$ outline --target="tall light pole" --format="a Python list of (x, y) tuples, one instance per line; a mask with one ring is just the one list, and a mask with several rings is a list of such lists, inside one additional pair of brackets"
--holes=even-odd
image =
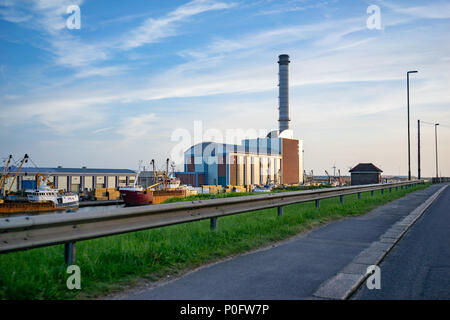
[(421, 177), (421, 167), (420, 150), (420, 120), (418, 120), (418, 178), (420, 181)]
[(411, 180), (411, 172), (410, 153), (410, 120), (409, 101), (409, 74), (412, 73), (416, 73), (419, 71), (408, 71), (407, 74), (407, 107), (408, 125), (408, 180)]
[(435, 126), (435, 140), (436, 156), (436, 178), (440, 177), (438, 175), (438, 151), (437, 147), (438, 149), (437, 138), (437, 127), (439, 124), (440, 123), (436, 123)]

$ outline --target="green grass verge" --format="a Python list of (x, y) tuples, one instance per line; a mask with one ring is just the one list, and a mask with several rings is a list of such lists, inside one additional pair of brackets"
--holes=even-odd
[(346, 196), (342, 206), (337, 198), (321, 200), (320, 209), (316, 209), (313, 202), (289, 205), (284, 207), (283, 217), (277, 217), (276, 208), (263, 210), (219, 218), (217, 231), (210, 231), (208, 220), (119, 235), (84, 241), (77, 243), (77, 264), (81, 269), (81, 290), (68, 290), (66, 286), (67, 274), (63, 259), (63, 246), (60, 245), (0, 255), (0, 299), (76, 299), (91, 298), (108, 293), (134, 283), (139, 278), (157, 280), (170, 275), (176, 275), (188, 269), (197, 267), (205, 263), (260, 247), (298, 234), (322, 223), (344, 217), (363, 214), (378, 206), (403, 196), (407, 193), (425, 188), (430, 185), (423, 185), (412, 188), (382, 194), (378, 190), (373, 197), (368, 193), (364, 193), (359, 201), (356, 195)]
[[(223, 192), (225, 193), (212, 194), (208, 193), (200, 194), (193, 195), (185, 197), (175, 197), (167, 199), (162, 203), (169, 203), (189, 201), (214, 199), (234, 197), (255, 195), (260, 194), (268, 194), (265, 192), (254, 192), (250, 193), (246, 192)], [(273, 189), (272, 192), (273, 193), (291, 191), (300, 191), (317, 189), (330, 188), (330, 186), (289, 186), (287, 187), (278, 187)]]

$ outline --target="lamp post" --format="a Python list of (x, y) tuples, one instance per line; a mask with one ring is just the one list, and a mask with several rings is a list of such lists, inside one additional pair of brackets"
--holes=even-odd
[(439, 124), (440, 123), (435, 123), (435, 140), (436, 156), (436, 178), (440, 177), (438, 175), (438, 151), (437, 147), (438, 149), (437, 138), (437, 127)]
[(410, 120), (409, 101), (409, 74), (412, 73), (416, 73), (419, 71), (408, 71), (407, 74), (407, 107), (408, 125), (408, 180), (411, 180), (411, 172), (410, 153)]
[(420, 120), (418, 120), (418, 178), (420, 181), (421, 177), (421, 167), (420, 150)]

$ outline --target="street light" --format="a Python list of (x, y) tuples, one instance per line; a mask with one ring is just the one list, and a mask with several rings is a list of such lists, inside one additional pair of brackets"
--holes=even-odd
[(418, 73), (418, 71), (408, 71), (407, 74), (407, 107), (408, 125), (408, 180), (411, 180), (411, 173), (410, 154), (410, 121), (409, 102), (409, 74), (412, 73)]
[(438, 151), (437, 146), (438, 148), (437, 141), (437, 127), (439, 124), (440, 123), (436, 123), (435, 126), (435, 140), (436, 156), (436, 178), (438, 178)]
[(420, 149), (420, 118), (418, 121), (418, 180), (422, 179), (421, 178), (421, 166)]

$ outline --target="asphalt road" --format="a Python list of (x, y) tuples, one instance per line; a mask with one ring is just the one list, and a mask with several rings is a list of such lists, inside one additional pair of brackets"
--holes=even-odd
[(354, 295), (351, 299), (450, 299), (450, 187), (447, 187), (437, 200), (429, 207), (427, 211), (412, 227), (385, 258), (380, 266), (381, 272), (381, 290), (369, 290), (364, 284)]
[(380, 207), (363, 216), (347, 218), (331, 223), (271, 248), (250, 253), (203, 268), (160, 286), (129, 291), (113, 298), (118, 299), (191, 299), (195, 300), (222, 299), (308, 299), (320, 285), (332, 277), (343, 268), (356, 256), (378, 239), (391, 225), (403, 218), (438, 190), (440, 186), (432, 186), (424, 190), (418, 191)]

